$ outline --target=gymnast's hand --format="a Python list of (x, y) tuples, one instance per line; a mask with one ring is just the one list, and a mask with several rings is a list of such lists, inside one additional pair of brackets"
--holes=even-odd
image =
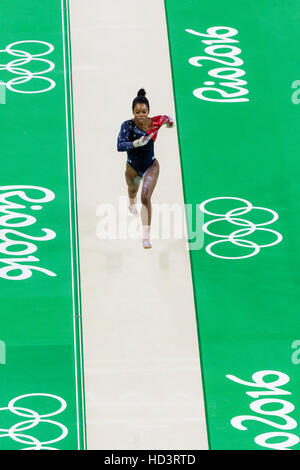
[(173, 118), (171, 116), (167, 116), (167, 119), (165, 119), (164, 125), (165, 123), (167, 128), (171, 128), (175, 126), (175, 124)]
[(144, 146), (150, 141), (154, 134), (155, 133), (151, 133), (151, 134), (146, 136), (142, 136), (142, 137), (134, 141), (133, 140), (133, 145), (135, 148)]

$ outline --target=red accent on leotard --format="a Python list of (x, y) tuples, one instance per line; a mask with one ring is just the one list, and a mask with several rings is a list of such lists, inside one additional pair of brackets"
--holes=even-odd
[(157, 137), (157, 134), (161, 126), (165, 123), (172, 125), (172, 123), (169, 119), (167, 115), (159, 115), (151, 118), (152, 119), (152, 123), (151, 127), (147, 132), (148, 136), (149, 135), (152, 133), (154, 133), (152, 140), (155, 141)]

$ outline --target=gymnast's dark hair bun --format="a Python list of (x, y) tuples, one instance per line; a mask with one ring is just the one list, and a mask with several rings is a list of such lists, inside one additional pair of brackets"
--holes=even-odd
[(136, 105), (136, 104), (141, 103), (145, 103), (148, 108), (149, 111), (150, 109), (150, 107), (149, 102), (145, 95), (146, 95), (146, 93), (144, 89), (142, 87), (138, 92), (136, 98), (133, 100), (132, 107), (133, 112)]
[(146, 91), (142, 88), (138, 91), (137, 95), (138, 97), (143, 96), (147, 95), (146, 94)]

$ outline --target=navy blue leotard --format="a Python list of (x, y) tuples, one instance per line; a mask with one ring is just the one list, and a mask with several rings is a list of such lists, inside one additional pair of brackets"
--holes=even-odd
[[(157, 132), (164, 123), (172, 123), (167, 115), (159, 115), (151, 118), (152, 123), (150, 128), (148, 131), (144, 131), (135, 124), (133, 119), (123, 122), (118, 136), (117, 149), (119, 151), (127, 151), (127, 162), (137, 171), (140, 176), (142, 176), (155, 160), (154, 151), (154, 142), (157, 137)], [(155, 134), (145, 146), (134, 148), (133, 145), (133, 141), (149, 134)]]
[(154, 151), (154, 142), (152, 138), (145, 146), (136, 148), (133, 147), (133, 141), (142, 137), (143, 136), (147, 136), (148, 132), (143, 130), (136, 125), (133, 120), (128, 120), (123, 122), (118, 136), (117, 151), (127, 151), (127, 160), (130, 165), (142, 176), (149, 167), (155, 160)]

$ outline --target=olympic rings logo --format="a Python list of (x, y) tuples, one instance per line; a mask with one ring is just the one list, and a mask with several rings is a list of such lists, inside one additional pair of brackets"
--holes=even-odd
[[(206, 200), (200, 204), (200, 210), (206, 214), (218, 217), (219, 218), (206, 222), (203, 226), (203, 230), (206, 234), (222, 239), (211, 243), (206, 248), (207, 253), (215, 257), (225, 259), (242, 259), (252, 257), (259, 253), (260, 249), (278, 244), (282, 241), (282, 235), (278, 232), (269, 228), (261, 228), (264, 226), (269, 225), (278, 220), (278, 214), (273, 210), (267, 208), (254, 206), (248, 201), (244, 199), (235, 197), (217, 197)], [(215, 246), (230, 242), (235, 245), (253, 250), (248, 254), (241, 256), (224, 256), (214, 252)], [(239, 201), (246, 205), (244, 207), (240, 207), (230, 210), (225, 213), (220, 213), (212, 212), (206, 209), (206, 205), (214, 201), (220, 201), (222, 200), (230, 200)], [(237, 226), (244, 227), (233, 232), (229, 235), (222, 235), (211, 231), (208, 227), (223, 221), (226, 221)], [(256, 231), (261, 231), (271, 233), (275, 236), (275, 240), (269, 243), (260, 245), (252, 241), (243, 238), (255, 232)], [(238, 216), (248, 213), (252, 210), (265, 211), (271, 218), (262, 223), (254, 223)]]
[[(31, 445), (29, 446), (20, 450), (59, 450), (48, 446), (60, 441), (65, 438), (68, 433), (68, 429), (62, 424), (49, 418), (57, 415), (63, 412), (66, 408), (67, 404), (62, 398), (51, 394), (37, 393), (22, 395), (15, 398), (10, 401), (7, 407), (0, 408), (0, 411), (9, 411), (18, 416), (26, 418), (26, 419), (12, 426), (8, 429), (0, 429), (0, 438), (9, 437), (20, 444)], [(59, 402), (59, 408), (55, 411), (45, 414), (40, 414), (33, 410), (20, 406), (16, 406), (16, 403), (29, 397), (47, 397), (55, 400)], [(36, 437), (32, 436), (26, 432), (41, 423), (46, 423), (51, 426), (55, 426), (59, 428), (59, 434), (58, 436), (47, 441), (41, 441)], [(51, 436), (53, 436), (53, 432), (51, 428)]]
[[(47, 77), (41, 75), (50, 72), (54, 69), (55, 64), (49, 60), (40, 57), (50, 54), (54, 49), (54, 45), (43, 41), (27, 40), (12, 43), (2, 50), (0, 50), (0, 53), (7, 53), (18, 58), (9, 62), (8, 64), (2, 64), (0, 60), (0, 71), (6, 70), (18, 76), (6, 82), (2, 81), (10, 91), (28, 94), (47, 92), (54, 88), (56, 84), (55, 81)], [(14, 87), (26, 83), (31, 80), (37, 80), (47, 82), (48, 87), (46, 88), (38, 89), (34, 91), (25, 91)], [(40, 44), (46, 47), (46, 51), (36, 54), (32, 54), (23, 50), (20, 50), (19, 45), (29, 44), (31, 43), (36, 44)], [(45, 69), (37, 72), (32, 72), (22, 67), (31, 62), (38, 63), (38, 65), (46, 65)]]

